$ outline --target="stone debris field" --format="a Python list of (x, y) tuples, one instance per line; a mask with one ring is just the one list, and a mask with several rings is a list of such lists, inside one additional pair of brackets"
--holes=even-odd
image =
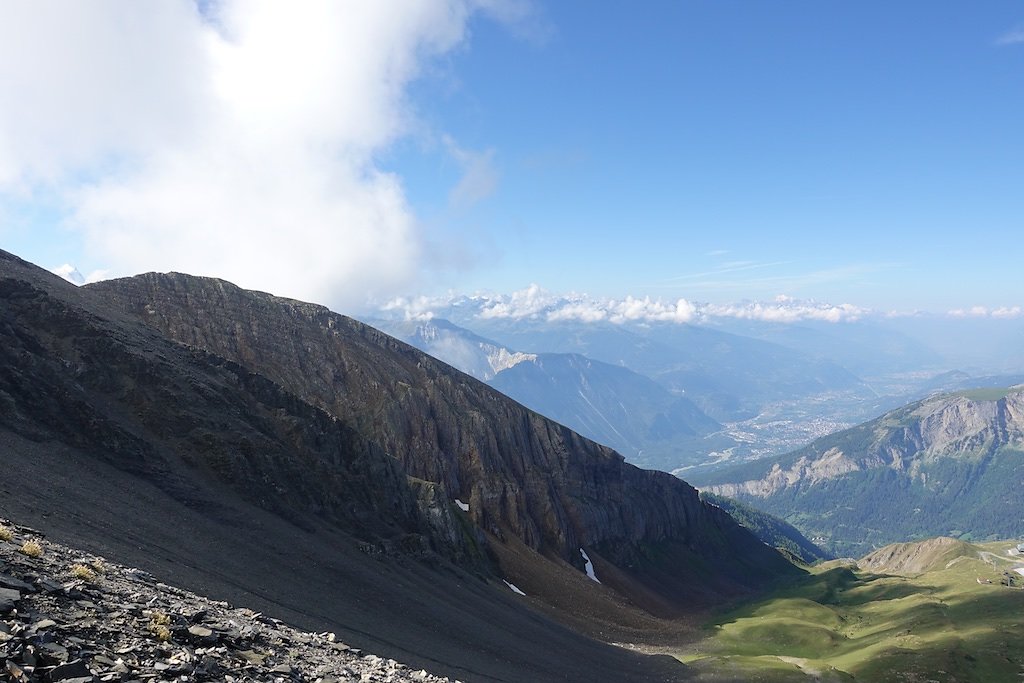
[(450, 682), (446, 679), (347, 646), (330, 633), (305, 633), (263, 614), (209, 599), (162, 583), (143, 571), (117, 565), (46, 540), (36, 531), (0, 520), (0, 679), (20, 683), (34, 681), (73, 683), (176, 681), (211, 681), (275, 683), (324, 683), (357, 681), (367, 683)]

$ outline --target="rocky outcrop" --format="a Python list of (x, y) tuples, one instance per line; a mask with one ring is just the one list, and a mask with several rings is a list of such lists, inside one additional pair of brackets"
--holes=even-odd
[[(812, 486), (859, 471), (878, 468), (888, 468), (923, 481), (927, 478), (927, 464), (943, 458), (977, 460), (1000, 448), (1024, 448), (1024, 390), (1009, 391), (997, 400), (975, 400), (965, 393), (935, 397), (892, 412), (876, 420), (843, 433), (823, 438), (794, 454), (769, 461), (768, 470), (753, 480), (707, 484), (704, 488), (719, 495), (767, 497), (789, 488)], [(720, 479), (730, 476), (728, 472), (713, 478)]]
[(778, 463), (773, 463), (770, 470), (763, 478), (737, 483), (728, 483), (706, 487), (709, 492), (728, 497), (745, 496), (766, 497), (797, 484), (812, 485), (842, 476), (848, 473), (860, 470), (862, 466), (837, 448), (831, 448), (817, 458), (801, 457), (785, 469)]
[(794, 453), (709, 474), (698, 484), (710, 492), (742, 499), (789, 520), (808, 536), (831, 540), (832, 551), (851, 556), (899, 539), (944, 535), (982, 539), (992, 535), (1014, 537), (1023, 531), (1017, 521), (1024, 510), (1024, 491), (1018, 486), (1024, 467), (1024, 387), (990, 389), (935, 396), (891, 412), (865, 424), (820, 439)]
[(268, 681), (326, 683), (353, 681), (384, 683), (419, 682), (446, 683), (451, 680), (348, 646), (331, 633), (306, 632), (290, 627), (278, 619), (246, 608), (237, 608), (164, 583), (147, 573), (50, 541), (37, 532), (0, 519), (0, 670), (10, 682), (49, 681), (69, 683), (145, 680), (226, 681)]
[[(409, 475), (441, 486), (449, 497), (469, 503), (469, 516), (477, 526), (498, 539), (509, 533), (539, 553), (554, 555), (582, 569), (579, 547), (612, 547), (622, 562), (631, 562), (644, 544), (678, 541), (700, 553), (723, 559), (723, 575), (730, 575), (729, 557), (759, 558), (769, 574), (785, 568), (752, 537), (748, 541), (724, 512), (700, 502), (694, 489), (668, 474), (641, 470), (627, 464), (620, 455), (526, 409), (478, 381), (370, 327), (322, 307), (245, 290), (220, 280), (175, 274), (149, 274), (88, 286), (91, 293), (176, 341), (229, 360), (270, 379), (346, 423), (400, 461)], [(758, 576), (743, 568), (744, 582), (758, 582)]]

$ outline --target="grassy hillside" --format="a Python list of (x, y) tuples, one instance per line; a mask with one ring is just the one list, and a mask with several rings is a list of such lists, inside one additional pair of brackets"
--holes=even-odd
[[(1019, 556), (1006, 555), (1013, 543), (1005, 542), (976, 545), (937, 539), (916, 544), (901, 544), (869, 559), (870, 569), (833, 561), (818, 566), (808, 575), (763, 600), (721, 614), (705, 627), (705, 637), (675, 654), (698, 672), (698, 681), (752, 680), (767, 683), (810, 680), (837, 681), (971, 683), (1020, 680), (1024, 673), (1024, 578), (1013, 570), (1024, 565)], [(925, 570), (919, 574), (892, 574), (901, 567)], [(1012, 586), (1004, 585), (1010, 575)]]

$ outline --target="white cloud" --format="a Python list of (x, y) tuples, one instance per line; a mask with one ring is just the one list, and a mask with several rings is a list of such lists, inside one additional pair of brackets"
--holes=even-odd
[(615, 323), (639, 321), (646, 322), (653, 322), (657, 321), (683, 323), (691, 321), (696, 313), (696, 306), (681, 298), (674, 302), (665, 303), (658, 300), (652, 300), (648, 297), (638, 299), (628, 295), (624, 300), (608, 302), (609, 320)]
[(434, 316), (433, 310), (438, 304), (437, 300), (423, 296), (417, 297), (396, 297), (390, 300), (380, 307), (382, 311), (387, 312), (397, 311), (402, 313), (405, 320), (416, 321), (430, 321)]
[(990, 315), (994, 318), (998, 318), (1011, 319), (1020, 317), (1024, 312), (1020, 306), (1015, 306), (1011, 307), (1000, 307), (991, 311)]
[(557, 303), (559, 299), (544, 290), (538, 284), (531, 284), (528, 288), (514, 292), (510, 295), (495, 298), (486, 302), (480, 311), (480, 318), (511, 318), (516, 319), (534, 317)]
[(966, 317), (987, 317), (989, 313), (988, 308), (981, 306), (975, 306), (970, 308), (964, 309), (963, 308), (950, 310), (946, 313), (952, 317), (957, 317), (961, 318)]
[(975, 306), (968, 308), (953, 309), (946, 312), (948, 316), (959, 318), (981, 318), (1012, 319), (1020, 317), (1024, 314), (1024, 309), (1020, 306), (1015, 306), (1009, 307), (1005, 306), (992, 309), (982, 306)]
[(1008, 45), (1024, 43), (1024, 26), (1018, 26), (998, 37), (995, 42), (998, 45)]
[(790, 323), (810, 320), (836, 323), (846, 321), (855, 321), (869, 314), (871, 310), (848, 304), (833, 304), (809, 301), (801, 301), (780, 294), (772, 303), (758, 302), (748, 302), (740, 304), (717, 305), (711, 304), (704, 306), (701, 312), (710, 317), (725, 317), (783, 323)]
[(444, 143), (449, 153), (459, 165), (463, 174), (459, 181), (449, 194), (449, 203), (456, 208), (466, 208), (481, 201), (494, 193), (497, 187), (500, 174), (494, 162), (495, 150), (474, 151), (462, 148), (449, 136), (444, 136)]
[[(416, 0), (284, 3), (265, 1), (222, 0), (206, 17), (189, 1), (144, 4), (104, 1), (77, 4), (43, 0), (0, 5), (0, 150), (0, 194), (30, 195), (41, 189), (55, 193), (69, 205), (71, 225), (80, 230), (93, 257), (121, 275), (146, 270), (177, 270), (223, 277), (244, 285), (341, 307), (362, 303), (368, 294), (385, 295), (407, 285), (422, 261), (421, 236), (398, 177), (377, 167), (377, 154), (413, 128), (414, 116), (405, 89), (427, 63), (465, 42), (469, 18), (478, 10), (522, 24), (530, 6), (514, 0)], [(467, 161), (465, 181), (454, 193), (468, 200), (487, 194), (491, 152)]]
[(380, 308), (386, 311), (401, 312), (405, 318), (418, 320), (433, 317), (478, 317), (484, 319), (529, 319), (557, 322), (573, 321), (582, 323), (645, 324), (660, 322), (677, 324), (706, 322), (715, 318), (734, 318), (780, 323), (793, 323), (803, 321), (820, 321), (834, 323), (855, 321), (872, 314), (871, 310), (846, 303), (838, 304), (799, 300), (781, 294), (771, 302), (746, 302), (726, 305), (692, 302), (686, 299), (664, 300), (649, 297), (597, 298), (582, 294), (556, 295), (533, 283), (528, 288), (508, 294), (478, 294), (471, 297), (437, 297), (395, 298)]

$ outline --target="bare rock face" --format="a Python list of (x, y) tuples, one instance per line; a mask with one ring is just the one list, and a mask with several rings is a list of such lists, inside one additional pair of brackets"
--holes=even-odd
[(831, 448), (818, 458), (802, 457), (785, 469), (777, 463), (773, 464), (771, 469), (763, 478), (732, 484), (723, 484), (707, 488), (715, 494), (736, 497), (743, 495), (765, 497), (798, 484), (814, 484), (838, 477), (848, 473), (862, 469), (862, 465), (849, 457), (838, 448)]
[(873, 421), (818, 440), (794, 453), (712, 474), (700, 486), (717, 494), (740, 498), (793, 521), (803, 532), (822, 541), (832, 538), (832, 551), (852, 556), (902, 538), (950, 535), (974, 539), (1017, 536), (1022, 532), (1018, 521), (1024, 509), (1024, 493), (1018, 485), (1024, 472), (1024, 387), (981, 391), (935, 396), (893, 411)]
[[(620, 562), (631, 564), (647, 543), (674, 542), (712, 558), (757, 557), (770, 572), (783, 569), (778, 560), (738, 530), (725, 513), (700, 501), (693, 488), (668, 474), (640, 470), (626, 463), (620, 455), (526, 409), (487, 386), (374, 329), (322, 307), (245, 290), (219, 280), (174, 274), (148, 274), (89, 286), (92, 294), (172, 339), (229, 361), (267, 378), (316, 405), (396, 458), (410, 476), (437, 486), (427, 498), (436, 511), (427, 515), (451, 534), (444, 515), (436, 514), (437, 495), (468, 502), (471, 522), (497, 540), (510, 534), (540, 554), (553, 555), (581, 568), (580, 547), (600, 547)], [(747, 546), (740, 552), (731, 543)]]
[(897, 411), (849, 432), (863, 432), (839, 445), (831, 445), (838, 440), (830, 436), (818, 441), (823, 445), (798, 451), (795, 458), (783, 458), (773, 462), (768, 472), (758, 478), (740, 482), (712, 484), (705, 488), (719, 495), (768, 497), (789, 488), (812, 486), (856, 472), (878, 468), (886, 468), (905, 473), (912, 478), (926, 479), (926, 464), (942, 459), (977, 460), (999, 448), (1024, 448), (1024, 390), (1017, 390), (997, 400), (975, 400), (963, 395), (936, 397)]

